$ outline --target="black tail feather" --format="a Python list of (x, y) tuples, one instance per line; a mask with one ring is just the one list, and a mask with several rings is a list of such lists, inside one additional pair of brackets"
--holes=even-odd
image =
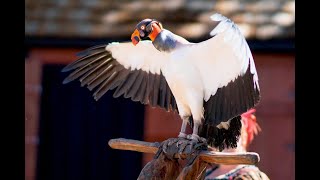
[(199, 130), (200, 134), (200, 136), (206, 138), (207, 140), (208, 145), (218, 149), (220, 151), (221, 151), (226, 148), (236, 148), (239, 137), (241, 134), (241, 116), (237, 116), (230, 120), (230, 125), (228, 129), (229, 130), (224, 129), (220, 129), (213, 125), (207, 124), (202, 125)]

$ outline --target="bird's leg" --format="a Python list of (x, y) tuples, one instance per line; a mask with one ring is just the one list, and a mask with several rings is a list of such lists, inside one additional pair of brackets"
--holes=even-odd
[(199, 123), (195, 122), (194, 124), (193, 131), (191, 138), (191, 139), (199, 141), (200, 140), (200, 136), (198, 134)]
[(172, 159), (174, 157), (175, 153), (179, 152), (182, 153), (182, 152), (189, 143), (189, 139), (187, 139), (186, 129), (188, 122), (188, 116), (182, 116), (182, 123), (180, 132), (178, 136), (178, 138), (172, 138), (165, 140), (162, 144), (162, 148), (161, 148), (168, 158)]
[(183, 119), (181, 129), (179, 134), (178, 137), (183, 138), (187, 138), (186, 129), (188, 122), (188, 117), (183, 117), (185, 118), (181, 118)]
[(190, 138), (189, 136), (188, 139), (190, 139), (197, 142), (206, 142), (206, 139), (202, 137), (201, 138), (198, 134), (199, 130), (200, 122), (196, 121), (194, 121), (193, 132)]

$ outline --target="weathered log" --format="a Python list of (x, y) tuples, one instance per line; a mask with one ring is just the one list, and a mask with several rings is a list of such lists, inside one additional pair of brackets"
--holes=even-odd
[[(260, 160), (260, 158), (258, 154), (254, 152), (245, 152), (241, 153), (231, 152), (223, 152), (207, 151), (203, 150), (199, 155), (201, 159), (202, 160), (208, 163), (223, 164), (257, 164)], [(110, 147), (114, 149), (127, 150), (140, 152), (147, 153), (151, 153), (155, 154), (160, 146), (160, 142), (154, 142), (154, 143), (142, 141), (135, 140), (129, 139), (119, 138), (117, 139), (111, 139), (108, 143)], [(184, 158), (188, 155), (184, 153), (180, 154), (176, 154), (174, 158)]]

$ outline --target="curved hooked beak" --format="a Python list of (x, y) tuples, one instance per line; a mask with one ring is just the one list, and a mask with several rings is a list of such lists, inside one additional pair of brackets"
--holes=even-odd
[(139, 43), (140, 39), (140, 35), (138, 30), (136, 29), (135, 29), (131, 36), (131, 38), (133, 45), (137, 45)]

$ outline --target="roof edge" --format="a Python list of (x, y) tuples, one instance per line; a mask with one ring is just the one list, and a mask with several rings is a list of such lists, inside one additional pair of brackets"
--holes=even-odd
[[(115, 39), (107, 38), (70, 38), (60, 37), (62, 38), (56, 37), (41, 37), (25, 36), (25, 45), (27, 49), (34, 47), (50, 47), (73, 48), (80, 48), (85, 47), (85, 48), (99, 44), (105, 44), (116, 41), (119, 42), (128, 41), (128, 38), (119, 38)], [(257, 52), (261, 52), (284, 53), (293, 53), (295, 50), (295, 38), (286, 38), (284, 39), (273, 39), (267, 40), (251, 39), (247, 39), (248, 44), (251, 50)], [(190, 41), (199, 42), (206, 39), (190, 39)]]

